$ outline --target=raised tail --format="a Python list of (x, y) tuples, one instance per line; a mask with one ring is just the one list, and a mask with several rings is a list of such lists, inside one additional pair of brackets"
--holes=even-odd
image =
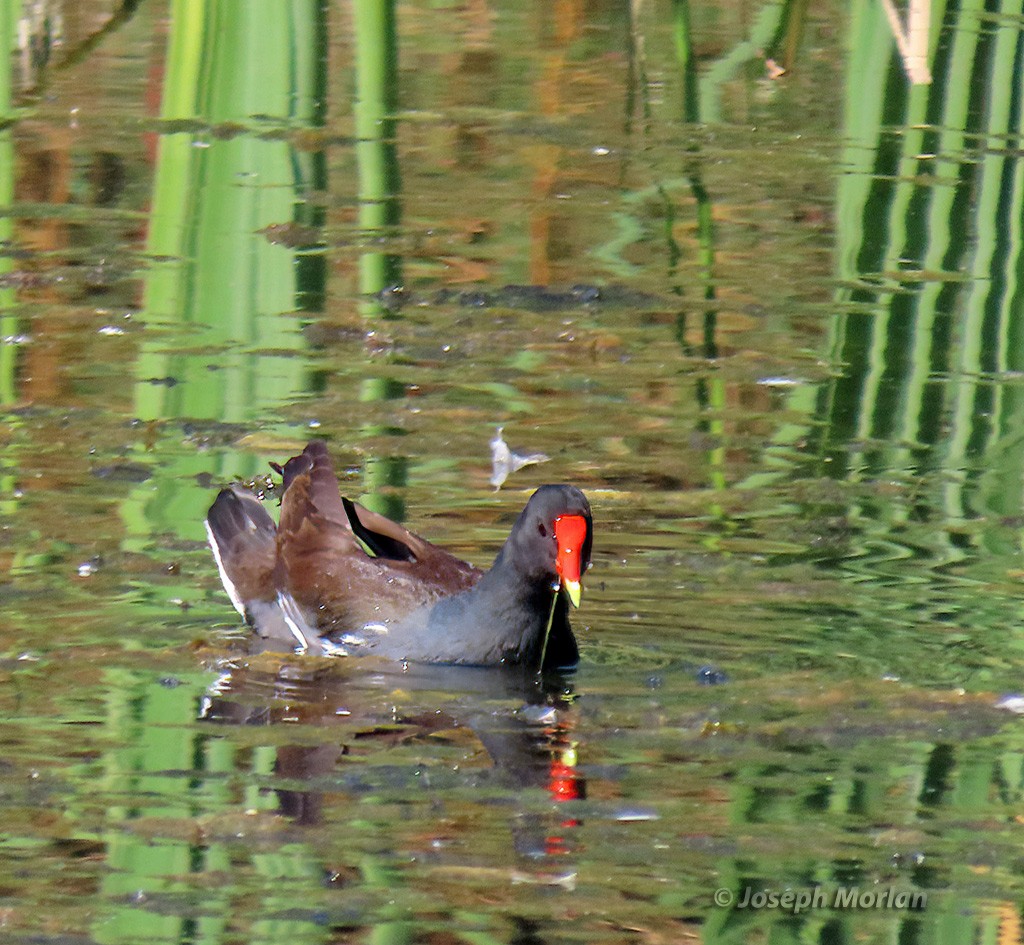
[(209, 542), (225, 589), (237, 611), (247, 619), (251, 619), (247, 609), (248, 603), (257, 600), (273, 600), (276, 595), (273, 573), (276, 563), (276, 526), (257, 496), (238, 486), (232, 486), (222, 490), (209, 510), (205, 523)]
[(261, 502), (252, 492), (234, 484), (220, 492), (208, 512), (205, 524), (210, 546), (224, 587), (235, 608), (271, 648), (298, 649), (319, 653), (321, 649), (318, 634), (302, 617), (291, 596), (280, 592), (275, 576), (277, 564), (277, 527)]

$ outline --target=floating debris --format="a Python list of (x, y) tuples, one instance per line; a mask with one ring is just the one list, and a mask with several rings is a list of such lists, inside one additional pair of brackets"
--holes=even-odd
[(557, 720), (557, 711), (555, 707), (546, 705), (526, 704), (519, 711), (519, 715), (527, 722), (534, 725), (549, 725), (554, 724)]
[(527, 465), (540, 463), (548, 461), (550, 457), (543, 453), (523, 454), (513, 451), (503, 438), (503, 427), (498, 426), (496, 435), (490, 442), (492, 458), (492, 471), (490, 482), (497, 492), (510, 475)]
[(652, 821), (660, 820), (660, 815), (652, 809), (639, 807), (625, 807), (617, 810), (612, 813), (612, 819), (619, 822), (626, 823)]
[(90, 473), (96, 478), (110, 480), (115, 482), (140, 483), (147, 481), (152, 475), (152, 470), (144, 464), (127, 461), (117, 461), (110, 464), (93, 468)]
[(1019, 714), (1024, 714), (1024, 696), (1017, 694), (1013, 694), (1002, 697), (995, 705), (996, 708), (1004, 709)]
[(711, 665), (704, 665), (699, 668), (696, 673), (696, 681), (701, 685), (719, 685), (727, 683), (729, 680), (728, 675), (724, 672)]
[(94, 557), (78, 565), (77, 570), (78, 577), (90, 577), (98, 571), (100, 566), (100, 558)]

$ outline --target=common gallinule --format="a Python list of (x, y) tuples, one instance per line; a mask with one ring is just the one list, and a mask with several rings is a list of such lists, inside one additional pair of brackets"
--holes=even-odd
[(389, 519), (342, 498), (325, 443), (315, 440), (278, 470), (284, 477), (280, 521), (277, 527), (256, 495), (236, 484), (222, 490), (209, 511), (205, 526), (223, 583), (234, 605), (269, 648), (293, 649), (314, 654), (373, 654), (401, 660), (480, 665), (522, 665), (562, 669), (576, 664), (579, 652), (568, 619), (569, 604), (579, 606), (581, 578), (589, 564), (593, 523), (588, 501), (580, 490), (570, 485), (543, 485), (529, 499), (489, 571), (482, 572)]

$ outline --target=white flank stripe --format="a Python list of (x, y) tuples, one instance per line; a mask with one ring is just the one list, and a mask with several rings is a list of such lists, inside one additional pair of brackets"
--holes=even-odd
[(215, 559), (224, 588), (235, 608), (243, 618), (247, 619), (245, 607), (233, 583), (228, 576), (217, 541), (208, 521), (204, 519), (204, 524), (212, 552)]

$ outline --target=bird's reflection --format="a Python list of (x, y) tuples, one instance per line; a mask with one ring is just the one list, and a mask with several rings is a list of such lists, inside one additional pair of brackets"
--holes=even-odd
[[(403, 664), (371, 660), (291, 660), (265, 654), (232, 662), (207, 692), (200, 709), (200, 720), (219, 725), (272, 726), (303, 725), (303, 744), (280, 744), (275, 748), (274, 779), (290, 785), (275, 789), (279, 813), (304, 826), (322, 823), (324, 786), (345, 772), (345, 755), (364, 754), (369, 744), (378, 751), (431, 738), (469, 739), (485, 752), (491, 766), (487, 783), (515, 790), (543, 787), (557, 804), (584, 799), (586, 790), (578, 765), (576, 692), (568, 676), (548, 674), (542, 677), (517, 669)], [(516, 813), (512, 820), (512, 845), (518, 854), (533, 859), (567, 856), (573, 849), (572, 833), (580, 821), (554, 810), (550, 814)], [(324, 733), (319, 743), (309, 743), (310, 726)]]

